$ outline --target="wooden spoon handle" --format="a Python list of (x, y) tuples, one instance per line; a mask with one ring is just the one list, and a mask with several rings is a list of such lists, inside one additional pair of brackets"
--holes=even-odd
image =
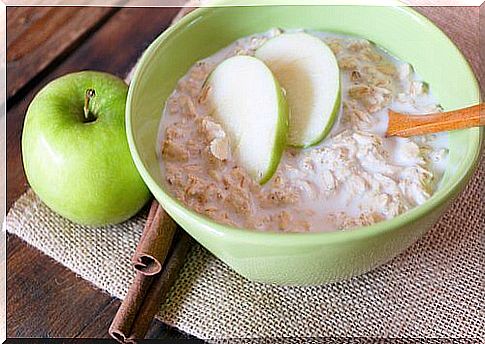
[(485, 104), (479, 104), (470, 107), (446, 112), (423, 115), (412, 115), (399, 113), (389, 110), (389, 121), (386, 136), (395, 136), (406, 137), (460, 129), (481, 126), (485, 125)]

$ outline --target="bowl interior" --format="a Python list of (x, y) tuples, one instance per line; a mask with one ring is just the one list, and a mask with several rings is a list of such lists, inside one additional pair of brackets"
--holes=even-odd
[[(468, 106), (479, 102), (479, 89), (472, 71), (459, 51), (444, 34), (425, 18), (408, 8), (395, 6), (378, 7), (370, 6), (253, 6), (249, 7), (217, 7), (200, 9), (190, 14), (160, 36), (145, 53), (140, 62), (130, 87), (127, 104), (127, 128), (130, 147), (136, 164), (147, 185), (159, 200), (163, 199), (173, 207), (192, 216), (200, 216), (184, 208), (163, 189), (163, 178), (156, 152), (159, 123), (165, 101), (173, 90), (177, 82), (196, 61), (212, 54), (241, 37), (276, 27), (287, 28), (302, 28), (348, 34), (369, 39), (397, 57), (412, 64), (417, 73), (430, 84), (431, 89), (445, 110)], [(399, 225), (400, 221), (411, 221), (413, 217), (423, 215), (426, 211), (450, 198), (463, 178), (469, 174), (478, 157), (482, 131), (476, 128), (450, 133), (450, 156), (449, 165), (438, 190), (426, 204), (387, 222)], [(219, 230), (236, 230), (221, 225), (217, 225), (206, 219), (200, 220)], [(380, 227), (383, 223), (368, 227)]]

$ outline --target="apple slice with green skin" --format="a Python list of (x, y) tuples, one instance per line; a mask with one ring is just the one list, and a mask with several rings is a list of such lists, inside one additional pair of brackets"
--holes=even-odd
[(331, 49), (319, 38), (303, 32), (282, 34), (269, 40), (256, 51), (255, 56), (266, 63), (285, 90), (287, 99), (290, 109), (288, 144), (297, 147), (307, 147), (319, 143), (330, 131), (340, 109), (340, 74), (337, 61)]
[(208, 78), (205, 87), (209, 87), (208, 96), (208, 101), (211, 106), (212, 115), (222, 126), (230, 139), (233, 155), (238, 162), (249, 174), (256, 181), (261, 184), (266, 183), (272, 176), (276, 170), (285, 147), (288, 127), (288, 106), (282, 90), (269, 68), (262, 61), (250, 56), (235, 56), (227, 59), (218, 65)]
[(22, 153), (25, 172), (30, 185), (42, 201), (54, 211), (74, 222), (85, 225), (101, 225), (114, 224), (125, 220), (136, 214), (149, 198), (150, 194), (132, 160), (125, 132), (125, 105), (128, 89), (124, 81), (110, 74), (92, 71), (84, 71), (63, 76), (49, 83), (35, 96), (28, 109), (24, 124), (22, 138)]

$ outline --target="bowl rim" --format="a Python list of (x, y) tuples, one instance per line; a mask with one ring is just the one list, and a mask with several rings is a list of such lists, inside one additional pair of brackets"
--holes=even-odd
[[(135, 89), (140, 75), (146, 62), (150, 59), (151, 55), (167, 38), (182, 30), (196, 18), (210, 11), (214, 6), (228, 4), (228, 0), (214, 0), (211, 5), (199, 8), (186, 15), (156, 38), (145, 51), (140, 59), (130, 84), (127, 98), (125, 119), (127, 136), (131, 154), (138, 171), (149, 188), (157, 199), (157, 193), (163, 195), (163, 200), (159, 203), (165, 208), (170, 208), (167, 212), (174, 212), (180, 217), (191, 218), (199, 224), (201, 230), (207, 230), (218, 236), (237, 242), (258, 243), (270, 243), (279, 246), (294, 246), (298, 239), (298, 244), (313, 245), (355, 241), (391, 232), (424, 217), (429, 213), (450, 201), (461, 191), (463, 185), (469, 180), (477, 165), (483, 145), (484, 127), (467, 129), (468, 132), (475, 131), (472, 144), (473, 154), (460, 172), (465, 173), (440, 193), (440, 189), (423, 203), (391, 219), (386, 220), (367, 226), (359, 226), (346, 231), (298, 232), (288, 232), (260, 231), (253, 229), (238, 227), (219, 223), (187, 207), (162, 187), (150, 174), (141, 159), (135, 142), (132, 124), (132, 115), (131, 106)], [(451, 49), (456, 49), (467, 71), (473, 76), (472, 81), (477, 94), (480, 94), (479, 85), (472, 68), (460, 50), (450, 38), (429, 19), (400, 1), (392, 0), (386, 6), (402, 11), (427, 25), (435, 32), (445, 37)], [(327, 2), (323, 0), (322, 5)]]

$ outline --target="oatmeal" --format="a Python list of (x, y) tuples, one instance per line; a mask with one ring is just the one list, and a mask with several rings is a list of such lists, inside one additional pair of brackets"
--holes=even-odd
[(234, 55), (254, 55), (255, 50), (271, 37), (281, 34), (282, 30), (274, 29), (266, 33), (242, 38), (214, 55), (196, 63), (180, 81), (165, 106), (160, 127), (160, 149), (161, 165), (169, 190), (188, 207), (221, 223), (257, 230), (303, 232), (342, 230), (371, 224), (394, 217), (426, 201), (433, 193), (444, 171), (447, 159), (447, 134), (431, 135), (412, 138), (385, 138), (384, 134), (387, 127), (387, 110), (415, 113), (437, 112), (439, 108), (426, 83), (420, 81), (409, 64), (399, 61), (368, 41), (352, 37), (316, 32), (310, 32), (324, 41), (335, 53), (341, 72), (342, 108), (330, 134), (318, 145), (304, 149), (286, 148), (277, 170), (271, 180), (262, 186), (250, 178), (246, 171), (237, 164), (231, 153), (231, 142), (223, 127), (212, 118), (207, 102), (207, 88), (202, 88), (210, 72), (221, 62)]

